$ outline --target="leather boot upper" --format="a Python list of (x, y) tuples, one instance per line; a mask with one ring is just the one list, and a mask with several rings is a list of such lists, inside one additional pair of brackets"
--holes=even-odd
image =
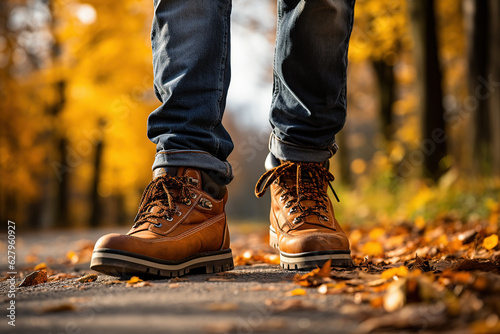
[[(209, 193), (206, 186), (210, 179), (199, 170), (192, 168), (165, 169), (160, 167), (154, 171), (153, 180), (146, 188), (142, 196), (138, 213), (135, 219), (135, 223), (126, 235), (113, 233), (101, 237), (95, 245), (95, 249), (106, 248), (124, 251), (164, 260), (179, 260), (200, 253), (228, 249), (230, 243), (224, 208), (227, 198), (227, 191), (223, 191), (222, 198), (214, 198)], [(209, 186), (217, 187), (215, 183)]]
[(256, 197), (261, 197), (269, 187), (271, 194), (271, 206), (270, 219), (272, 228), (277, 232), (279, 250), (286, 253), (295, 253), (337, 250), (349, 250), (349, 242), (344, 232), (335, 218), (332, 204), (327, 193), (329, 182), (333, 181), (334, 177), (323, 165), (318, 163), (282, 162), (265, 173), (256, 185)]

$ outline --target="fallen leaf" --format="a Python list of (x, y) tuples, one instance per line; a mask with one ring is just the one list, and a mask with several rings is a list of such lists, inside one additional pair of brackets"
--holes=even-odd
[(369, 233), (369, 238), (373, 240), (376, 240), (385, 235), (385, 229), (381, 228), (373, 228)]
[(97, 280), (98, 276), (97, 274), (90, 274), (83, 276), (78, 279), (77, 278), (77, 282), (84, 283), (92, 282)]
[(304, 289), (298, 288), (293, 290), (292, 290), (286, 293), (285, 295), (290, 296), (294, 296), (307, 295), (307, 293)]
[(487, 250), (491, 250), (497, 246), (498, 244), (498, 235), (494, 234), (492, 234), (484, 239), (483, 242), (483, 247), (487, 249)]
[(126, 287), (132, 287), (136, 288), (148, 286), (153, 286), (153, 284), (149, 282), (140, 280), (141, 281), (133, 283), (128, 283), (127, 282)]
[(28, 275), (24, 279), (19, 285), (20, 287), (31, 286), (43, 283), (46, 283), (48, 280), (47, 272), (44, 270), (40, 270), (33, 272)]
[(35, 271), (41, 270), (43, 269), (47, 269), (47, 267), (46, 263), (42, 262), (38, 264), (32, 269)]
[(339, 283), (327, 283), (320, 285), (317, 289), (320, 294), (339, 294), (345, 291), (347, 285), (343, 282)]
[(381, 273), (381, 277), (384, 279), (390, 279), (394, 277), (395, 276), (400, 277), (404, 277), (408, 276), (408, 268), (405, 266), (401, 266), (399, 267), (395, 267), (388, 269)]
[(370, 256), (377, 256), (381, 255), (385, 252), (381, 243), (377, 241), (367, 241), (362, 247), (361, 251), (367, 255)]
[(140, 282), (144, 281), (143, 280), (136, 276), (134, 276), (130, 278), (127, 282), (127, 284), (134, 284)]
[(393, 312), (401, 308), (405, 305), (406, 301), (406, 279), (401, 279), (390, 284), (383, 298), (383, 303), (384, 309), (388, 312)]
[(455, 271), (473, 271), (478, 270), (487, 272), (492, 271), (498, 271), (500, 268), (500, 261), (485, 260), (477, 259), (462, 259), (452, 266), (451, 269)]
[(225, 302), (227, 303), (211, 303), (206, 305), (206, 308), (211, 311), (217, 311), (221, 312), (233, 311), (238, 310), (239, 306), (237, 303)]
[(66, 255), (67, 259), (69, 260), (71, 264), (75, 264), (78, 263), (79, 259), (78, 255), (73, 251), (68, 251)]
[(40, 312), (43, 313), (52, 313), (61, 312), (76, 311), (77, 308), (72, 304), (66, 303), (64, 304), (62, 304), (53, 306), (49, 306), (41, 309)]
[(61, 273), (57, 273), (59, 274), (52, 275), (48, 277), (48, 280), (49, 282), (62, 280), (67, 279), (75, 278), (79, 276), (75, 274)]
[(278, 312), (276, 313), (283, 312), (295, 311), (306, 310), (316, 310), (317, 308), (313, 303), (300, 299), (273, 300), (269, 299), (265, 301), (265, 304), (268, 308), (270, 312)]
[(177, 277), (173, 278), (170, 281), (170, 283), (179, 282), (187, 282), (191, 281), (187, 278)]
[(325, 283), (334, 281), (330, 278), (331, 270), (331, 260), (328, 260), (321, 268), (317, 268), (307, 273), (302, 275), (296, 274), (294, 278), (294, 282), (302, 286), (317, 286)]
[(426, 222), (423, 216), (418, 216), (415, 220), (414, 224), (419, 230), (423, 230), (425, 228), (426, 224)]

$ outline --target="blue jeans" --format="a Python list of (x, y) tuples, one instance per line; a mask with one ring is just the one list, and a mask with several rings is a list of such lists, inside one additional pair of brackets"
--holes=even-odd
[[(230, 78), (230, 24), (231, 0), (154, 0), (154, 15), (151, 38), (152, 42), (155, 93), (163, 104), (148, 117), (148, 137), (158, 146), (153, 168), (169, 166), (187, 166), (215, 171), (221, 183), (229, 183), (232, 178), (232, 170), (227, 158), (234, 147), (230, 136), (221, 124)], [(346, 77), (348, 44), (353, 23), (354, 0), (278, 0), (278, 20), (274, 64), (274, 84), (270, 118), (271, 128), (270, 151), (276, 157), (282, 160), (312, 162), (324, 162), (336, 152), (335, 136), (344, 125), (346, 114)]]

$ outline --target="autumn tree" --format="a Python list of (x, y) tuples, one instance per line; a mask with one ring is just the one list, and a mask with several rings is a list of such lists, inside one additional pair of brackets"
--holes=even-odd
[(422, 142), (420, 152), (423, 157), (414, 160), (423, 160), (424, 173), (434, 180), (437, 180), (445, 172), (440, 163), (447, 154), (447, 148), (446, 127), (444, 118), (442, 78), (442, 74), (439, 59), (436, 26), (435, 4), (434, 0), (425, 0), (421, 1), (413, 0), (409, 0), (409, 5), (411, 17), (411, 22), (415, 44), (414, 53), (418, 76), (417, 86), (420, 104), (419, 105), (419, 111), (422, 120), (421, 125), (421, 137)]

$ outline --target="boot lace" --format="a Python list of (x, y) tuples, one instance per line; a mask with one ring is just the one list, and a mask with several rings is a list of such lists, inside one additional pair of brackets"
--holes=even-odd
[[(199, 181), (190, 177), (163, 175), (156, 178), (148, 184), (141, 197), (138, 213), (135, 218), (133, 228), (135, 228), (146, 222), (150, 222), (150, 218), (162, 218), (171, 221), (174, 214), (178, 211), (178, 207), (176, 203), (182, 203), (187, 205), (191, 205), (191, 199), (194, 193), (190, 190), (190, 186), (194, 185)], [(151, 211), (152, 207), (159, 207), (160, 210)]]
[[(324, 187), (324, 182), (327, 182), (337, 201), (340, 201), (330, 182), (334, 181), (334, 177), (328, 170), (317, 163), (285, 162), (263, 174), (257, 183), (255, 189), (255, 195), (261, 198), (274, 181), (280, 186), (281, 201), (285, 201), (285, 208), (290, 208), (290, 213), (301, 212), (293, 221), (296, 224), (304, 221), (307, 216), (314, 215), (318, 216), (322, 220), (327, 222), (329, 218), (322, 212), (328, 213), (327, 204), (329, 200), (327, 193)], [(303, 206), (302, 201), (313, 201), (316, 205)], [(294, 184), (289, 182), (285, 182), (285, 180), (295, 180)]]

